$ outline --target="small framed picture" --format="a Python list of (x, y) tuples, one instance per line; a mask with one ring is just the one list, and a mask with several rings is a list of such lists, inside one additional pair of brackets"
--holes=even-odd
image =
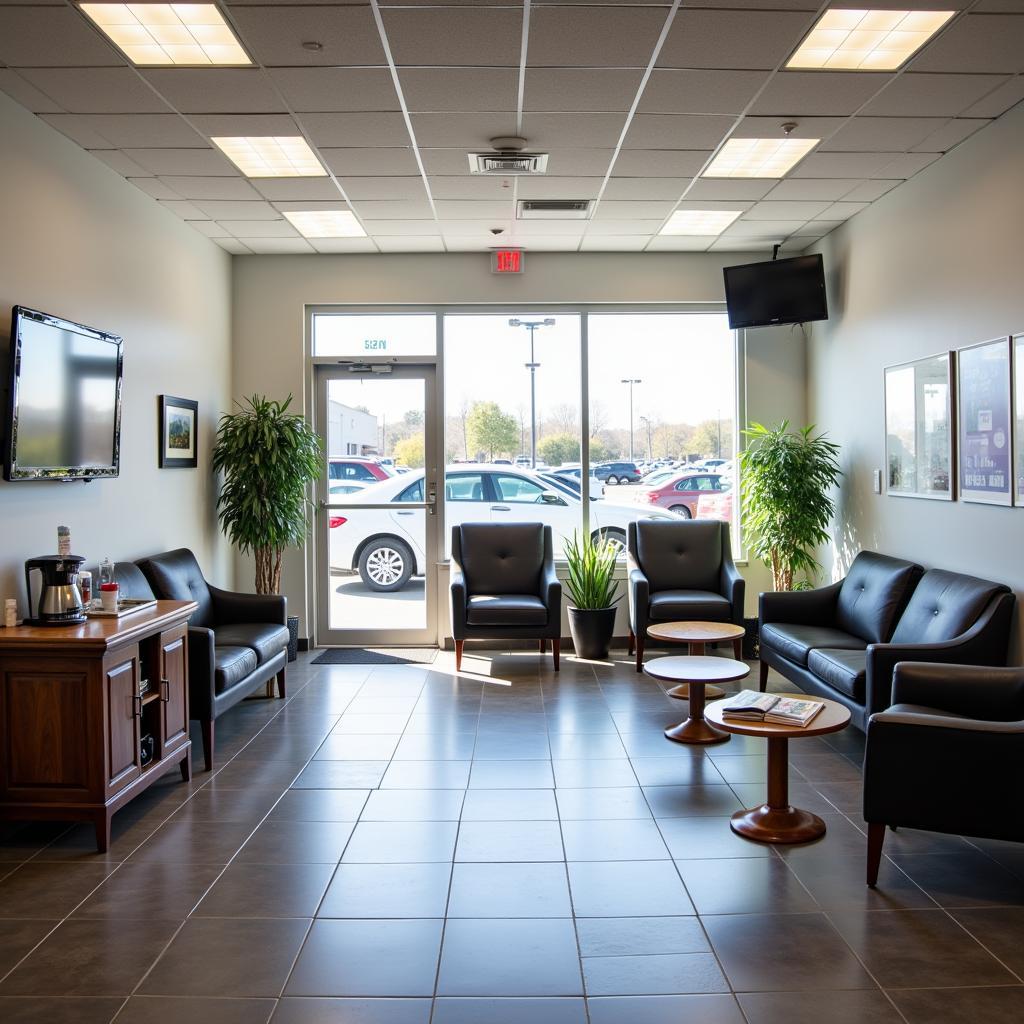
[(159, 467), (164, 468), (195, 468), (197, 464), (197, 442), (196, 438), (198, 407), (198, 402), (167, 395), (160, 395), (160, 434)]
[(958, 353), (960, 492), (963, 501), (1011, 506), (1013, 499), (1011, 350), (1011, 339), (1006, 337), (960, 349)]
[(1015, 503), (1019, 506), (1024, 506), (1024, 333), (1013, 336), (1012, 340), (1013, 348), (1012, 358), (1013, 362), (1014, 384), (1014, 425), (1013, 448), (1015, 471)]

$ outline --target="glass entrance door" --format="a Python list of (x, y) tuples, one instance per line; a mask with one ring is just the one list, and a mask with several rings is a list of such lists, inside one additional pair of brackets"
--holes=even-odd
[(436, 572), (440, 518), (436, 501), (439, 464), (437, 449), (435, 375), (433, 366), (387, 365), (363, 366), (353, 372), (341, 367), (317, 368), (317, 421), (325, 456), (318, 491), (318, 643), (329, 645), (433, 645), (436, 641)]

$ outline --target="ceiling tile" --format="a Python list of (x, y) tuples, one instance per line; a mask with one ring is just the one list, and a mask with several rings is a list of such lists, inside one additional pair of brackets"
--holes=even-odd
[(177, 67), (167, 68), (140, 69), (143, 76), (181, 113), (268, 113), (285, 112), (286, 108), (265, 73), (258, 68), (200, 68)]
[(881, 179), (872, 181), (866, 181), (851, 190), (843, 196), (844, 200), (858, 202), (873, 202), (900, 184), (902, 180), (892, 180)]
[(629, 220), (660, 219), (667, 218), (676, 205), (675, 199), (668, 201), (636, 201), (618, 200), (602, 201), (597, 207), (593, 214), (593, 220)]
[[(231, 11), (243, 41), (260, 63), (269, 66), (380, 66), (386, 63), (383, 47), (369, 6), (267, 6), (254, 7), (234, 6)], [(309, 41), (321, 42), (323, 48), (318, 51), (305, 50), (301, 43)]]
[(394, 219), (405, 220), (427, 219), (433, 216), (429, 201), (399, 200), (361, 200), (354, 204), (361, 218), (372, 220)]
[[(794, 178), (872, 178), (873, 174), (902, 153), (826, 153), (817, 151), (810, 154), (799, 163), (789, 175)], [(891, 175), (900, 177), (904, 175)]]
[(799, 235), (791, 237), (782, 243), (780, 252), (798, 254), (803, 252), (818, 241), (818, 236), (808, 236)]
[(684, 200), (678, 203), (678, 209), (683, 210), (708, 211), (737, 211), (744, 212), (752, 209), (755, 205), (754, 201), (734, 200), (695, 200), (688, 195)]
[(253, 253), (263, 255), (302, 254), (311, 254), (316, 252), (310, 242), (303, 238), (297, 237), (295, 238), (257, 238), (247, 239), (246, 243)]
[[(531, 147), (545, 150), (569, 146), (611, 148), (617, 144), (625, 124), (625, 115), (621, 113), (603, 113), (583, 112), (574, 114), (566, 113), (526, 113), (523, 117), (523, 131), (528, 139)], [(573, 174), (564, 167), (559, 166), (556, 173)], [(548, 173), (556, 170), (549, 161)]]
[(202, 147), (207, 144), (189, 125), (182, 117), (176, 114), (96, 114), (92, 115), (67, 115), (78, 116), (115, 147), (122, 148), (136, 147), (153, 148), (186, 147)]
[(946, 121), (942, 118), (866, 117), (855, 117), (819, 147), (824, 151), (905, 151), (916, 145), (945, 125)]
[(415, 112), (457, 112), (515, 110), (517, 102), (518, 71), (510, 68), (416, 68), (404, 67), (399, 72), (399, 80), (408, 110)]
[(709, 237), (699, 236), (659, 236), (651, 238), (647, 247), (647, 251), (656, 252), (702, 252), (707, 251), (713, 239)]
[(319, 147), (406, 147), (410, 141), (403, 117), (397, 113), (307, 113), (302, 116), (301, 121), (309, 133), (313, 143)]
[(814, 218), (807, 218), (811, 220), (838, 221), (847, 219), (867, 208), (871, 203), (845, 202), (838, 202), (828, 206)]
[(711, 155), (710, 150), (684, 151), (646, 150), (623, 150), (619, 155), (614, 167), (614, 174), (626, 176), (677, 177), (691, 177), (699, 172)]
[(519, 67), (523, 13), (521, 9), (482, 8), (473, 9), (426, 8), (422, 9), (386, 9), (382, 14), (394, 62), (399, 66), (434, 66)]
[(28, 82), (16, 71), (0, 67), (0, 89), (18, 103), (34, 113), (61, 112), (62, 107), (51, 98), (43, 93)]
[(554, 67), (576, 66), (595, 67), (646, 67), (666, 19), (665, 10), (630, 7), (567, 7), (541, 7), (531, 11), (527, 56), (527, 66)]
[(228, 232), (216, 222), (210, 221), (193, 220), (188, 222), (195, 230), (207, 237), (216, 239), (231, 238)]
[(157, 95), (131, 68), (48, 68), (24, 69), (21, 74), (35, 86), (58, 103), (61, 108), (72, 113), (171, 113), (170, 109)]
[(938, 159), (941, 154), (937, 153), (908, 153), (906, 154), (890, 154), (891, 158), (884, 161), (876, 173), (871, 173), (868, 177), (885, 179), (902, 178), (910, 178)]
[(415, 219), (393, 219), (383, 220), (363, 219), (363, 224), (366, 231), (374, 237), (381, 236), (440, 235), (440, 227), (434, 219), (419, 218)]
[(119, 150), (90, 150), (91, 154), (112, 169), (123, 176), (143, 176), (151, 173), (148, 169), (130, 158)]
[(100, 133), (88, 115), (60, 114), (41, 114), (41, 119), (82, 147), (89, 149), (104, 149), (115, 147), (117, 145)]
[(611, 252), (630, 251), (640, 251), (644, 249), (650, 239), (650, 235), (593, 235), (588, 233), (582, 240), (580, 244), (581, 251), (607, 251)]
[(1019, 102), (1024, 99), (1024, 76), (1020, 76), (1011, 80), (962, 112), (964, 116), (975, 117), (998, 117)]
[(823, 211), (829, 206), (829, 201), (802, 201), (796, 200), (786, 201), (760, 201), (744, 214), (745, 219), (760, 221), (809, 220), (821, 216)]
[(158, 179), (161, 183), (185, 199), (194, 200), (260, 200), (260, 195), (248, 181), (241, 177), (211, 176), (165, 176)]
[(379, 248), (385, 252), (444, 252), (444, 243), (440, 236), (435, 237), (427, 236), (381, 236), (376, 241)]
[(596, 197), (603, 181), (602, 177), (521, 176), (518, 180), (517, 194), (519, 199), (590, 199)]
[(154, 177), (129, 178), (127, 180), (148, 195), (157, 200), (168, 200), (172, 201), (187, 198), (176, 192), (165, 183)]
[(220, 221), (221, 226), (230, 232), (232, 236), (244, 239), (251, 238), (299, 237), (297, 230), (286, 220), (274, 211), (278, 219), (273, 221), (261, 220), (235, 220), (225, 219)]
[(980, 129), (991, 122), (987, 119), (978, 119), (958, 118), (948, 122), (940, 128), (913, 147), (914, 150), (924, 152), (945, 152), (953, 148)]
[(765, 138), (780, 139), (788, 137), (803, 139), (813, 138), (826, 139), (844, 125), (845, 119), (840, 117), (801, 116), (789, 130), (783, 129), (783, 123), (787, 123), (777, 117), (759, 116), (747, 116), (742, 119), (731, 135), (741, 138)]
[(650, 236), (659, 230), (665, 219), (664, 216), (653, 219), (631, 220), (614, 219), (604, 220), (593, 220), (588, 223), (586, 230), (586, 235), (617, 235)]
[(220, 136), (293, 136), (301, 134), (294, 118), (287, 114), (274, 113), (268, 114), (242, 114), (223, 113), (193, 115), (190, 119), (197, 129), (209, 137)]
[(738, 200), (758, 200), (770, 191), (774, 184), (773, 180), (757, 179), (734, 179), (696, 178), (687, 195), (687, 199), (698, 199), (727, 201)]
[[(247, 255), (253, 252), (242, 241), (232, 238), (225, 238), (217, 237), (213, 239), (216, 244), (230, 253), (237, 255)], [(194, 224), (203, 222), (190, 222)]]
[[(444, 237), (444, 246), (448, 252), (486, 252), (496, 244), (494, 239), (483, 233), (473, 235)], [(507, 245), (513, 244), (503, 238), (501, 245)]]
[[(267, 220), (271, 221), (280, 219), (280, 213), (267, 202), (259, 201), (195, 200), (194, 204), (208, 218), (224, 222), (228, 221), (237, 222), (244, 221)], [(232, 234), (238, 234), (232, 230)]]
[(756, 254), (763, 252), (770, 252), (775, 242), (769, 239), (758, 239), (752, 238), (748, 239), (723, 237), (719, 236), (706, 251), (713, 252), (731, 252)]
[(715, 148), (729, 132), (733, 125), (733, 119), (725, 116), (712, 115), (639, 114), (632, 119), (624, 144), (626, 149), (670, 149), (691, 150)]
[(157, 200), (160, 206), (184, 220), (203, 220), (207, 219), (203, 213), (194, 205), (180, 200), (169, 201)]
[(759, 89), (769, 79), (765, 73), (756, 71), (690, 70), (655, 69), (649, 79), (638, 109), (643, 113), (741, 114)]
[(634, 99), (642, 77), (641, 69), (533, 68), (529, 68), (525, 76), (524, 111), (628, 111)]
[(876, 98), (865, 107), (864, 113), (868, 115), (895, 116), (955, 116), (997, 88), (1009, 81), (1005, 76), (987, 75), (906, 73), (897, 78)]
[(427, 198), (422, 178), (417, 177), (344, 177), (339, 179), (342, 186), (348, 196), (353, 200), (360, 199), (382, 200), (393, 199), (409, 199), (423, 201)]
[(60, 7), (36, 6), (5, 6), (0, 6), (0, 62), (12, 67), (119, 66), (127, 63), (105, 39), (94, 30), (87, 21), (68, 5)]
[(512, 234), (516, 237), (524, 239), (531, 239), (539, 237), (561, 236), (565, 237), (574, 236), (582, 236), (589, 222), (573, 220), (543, 220), (531, 221), (515, 220), (512, 225)]
[(312, 178), (268, 178), (252, 179), (252, 185), (265, 198), (272, 201), (329, 201), (339, 196), (339, 191), (333, 180), (328, 177)]
[(820, 200), (835, 201), (843, 197), (853, 189), (859, 186), (876, 184), (857, 179), (831, 178), (814, 179), (810, 178), (789, 178), (781, 181), (766, 194), (769, 201), (784, 200)]
[(155, 175), (224, 175), (237, 176), (237, 171), (221, 153), (210, 148), (205, 149), (151, 148), (134, 149), (130, 148), (123, 153), (128, 159)]
[(784, 238), (801, 228), (805, 221), (801, 219), (780, 221), (748, 220), (741, 218), (727, 227), (723, 233), (732, 236), (750, 238)]
[(315, 67), (311, 68), (275, 68), (268, 72), (292, 109), (301, 112), (393, 111), (401, 109), (390, 72), (387, 68), (350, 68)]
[(1018, 15), (984, 14), (969, 14), (956, 20), (916, 58), (911, 66), (914, 71), (1001, 73), (1019, 73), (1024, 71), (1024, 17)]
[(580, 237), (576, 235), (556, 236), (537, 236), (525, 240), (526, 252), (572, 252), (576, 251), (581, 241)]
[[(490, 138), (503, 135), (515, 135), (515, 115), (513, 111), (502, 112), (458, 114), (454, 113), (417, 113), (409, 115), (418, 146), (425, 148), (456, 147), (466, 150), (490, 150)], [(530, 139), (531, 148), (536, 148), (536, 140)], [(468, 161), (463, 165), (468, 169)]]
[(336, 194), (335, 198), (330, 201), (280, 201), (273, 204), (274, 208), (283, 213), (306, 211), (316, 212), (321, 211), (351, 211), (352, 207), (341, 198), (340, 194)]
[(766, 12), (723, 10), (702, 10), (686, 8), (678, 12), (658, 59), (658, 67), (745, 69), (773, 69), (783, 61), (795, 47), (815, 19), (810, 14), (774, 11)]
[(693, 179), (687, 177), (669, 178), (637, 177), (612, 177), (608, 182), (603, 197), (607, 200), (645, 200), (670, 199), (677, 200)]
[[(697, 0), (690, 6), (710, 8), (747, 9), (756, 10), (778, 10), (817, 11), (821, 5), (820, 0)], [(933, 4), (935, 0), (928, 0)]]
[[(320, 154), (331, 170), (337, 174), (346, 175), (405, 176), (418, 174), (419, 170), (413, 151), (409, 146), (398, 148), (321, 148)], [(469, 169), (464, 153), (461, 173)]]
[(873, 95), (894, 77), (890, 74), (867, 72), (823, 72), (783, 71), (773, 76), (764, 92), (759, 96), (751, 111), (754, 115), (772, 115), (783, 117), (810, 115), (846, 116), (854, 113)]
[(378, 250), (378, 246), (372, 238), (319, 238), (308, 240), (318, 253), (374, 252)]
[(813, 235), (821, 237), (827, 234), (844, 223), (842, 220), (834, 220), (830, 221), (811, 221), (801, 227), (800, 231), (800, 235)]
[[(450, 176), (432, 175), (429, 179), (431, 193), (435, 199), (492, 200), (500, 200), (512, 191), (514, 179), (492, 176), (463, 174)], [(525, 178), (519, 182), (520, 189), (530, 180)]]
[(484, 201), (437, 200), (435, 204), (438, 215), (443, 221), (486, 219), (493, 218), (502, 218), (510, 216), (511, 204), (511, 197), (506, 201), (498, 202)]

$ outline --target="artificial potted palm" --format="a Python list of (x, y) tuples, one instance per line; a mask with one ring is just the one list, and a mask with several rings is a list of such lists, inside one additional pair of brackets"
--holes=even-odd
[(568, 575), (565, 584), (570, 600), (568, 608), (569, 625), (576, 655), (587, 660), (607, 660), (613, 634), (616, 611), (615, 605), (622, 595), (616, 596), (616, 583), (614, 576), (619, 547), (609, 540), (595, 541), (589, 538), (580, 539), (575, 535), (566, 542), (564, 553), (568, 564)]
[[(255, 589), (258, 594), (279, 594), (284, 549), (302, 544), (309, 532), (312, 507), (308, 486), (320, 475), (322, 463), (321, 441), (302, 415), (287, 412), (293, 396), (280, 403), (258, 395), (240, 402), (238, 411), (221, 416), (212, 458), (213, 470), (223, 472), (223, 484), (217, 502), (218, 520), (231, 542), (243, 553), (255, 556)], [(293, 640), (288, 651), (292, 654), (297, 638), (298, 617), (289, 617), (289, 627)]]
[[(748, 440), (745, 450), (740, 454), (742, 518), (745, 537), (750, 550), (771, 568), (774, 590), (786, 591), (807, 586), (806, 576), (814, 578), (820, 567), (815, 555), (816, 548), (829, 540), (828, 526), (836, 511), (830, 493), (842, 475), (838, 461), (839, 446), (828, 440), (825, 434), (815, 434), (813, 425), (791, 432), (787, 420), (772, 429), (755, 422), (744, 433)], [(797, 576), (806, 577), (794, 584)]]

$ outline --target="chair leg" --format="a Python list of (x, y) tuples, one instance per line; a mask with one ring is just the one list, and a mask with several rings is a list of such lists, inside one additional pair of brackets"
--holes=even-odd
[(554, 671), (560, 671), (560, 654), (561, 638), (552, 638), (552, 654)]
[(635, 636), (631, 627), (628, 632), (627, 643), (627, 652), (629, 656), (632, 656), (634, 652), (635, 640)]
[(868, 823), (867, 873), (866, 882), (869, 887), (875, 887), (878, 877), (886, 827), (884, 823)]
[(539, 650), (541, 654), (546, 653), (547, 645), (546, 638), (540, 638), (539, 643)]
[(636, 666), (636, 672), (642, 672), (645, 643), (644, 637), (638, 634), (635, 636)]
[(209, 772), (212, 771), (214, 756), (214, 738), (215, 732), (213, 719), (208, 719), (201, 722), (205, 767), (205, 771)]
[(760, 664), (759, 688), (761, 692), (765, 692), (767, 686), (769, 670), (769, 666), (767, 662), (761, 659)]
[(278, 693), (280, 699), (285, 699), (286, 695), (286, 668), (282, 666), (282, 669), (278, 672), (276, 677)]
[(457, 671), (461, 670), (462, 659), (465, 641), (457, 639), (454, 642), (455, 646), (456, 666)]

